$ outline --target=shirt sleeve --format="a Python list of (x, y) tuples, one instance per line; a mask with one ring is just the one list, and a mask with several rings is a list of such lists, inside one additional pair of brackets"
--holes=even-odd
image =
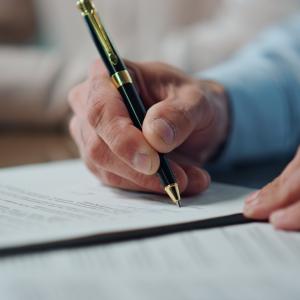
[(292, 18), (284, 24), (264, 33), (253, 43), (224, 64), (199, 74), (200, 78), (214, 80), (224, 85), (229, 95), (231, 110), (231, 132), (227, 143), (218, 161), (219, 164), (233, 164), (248, 161), (255, 161), (291, 155), (300, 143), (300, 15)]

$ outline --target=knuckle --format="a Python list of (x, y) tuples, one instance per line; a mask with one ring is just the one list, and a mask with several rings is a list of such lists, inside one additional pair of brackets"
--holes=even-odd
[(283, 174), (278, 177), (271, 183), (266, 187), (265, 193), (268, 193), (269, 197), (273, 199), (275, 199), (276, 202), (284, 204), (284, 203), (288, 202), (291, 196), (291, 192), (289, 187), (289, 183), (288, 176), (287, 176)]
[(102, 99), (102, 98), (99, 97), (94, 100), (94, 104), (89, 107), (87, 111), (87, 119), (90, 125), (94, 128), (100, 127), (101, 122), (102, 124), (103, 117), (105, 113), (105, 103)]
[(135, 175), (134, 173), (135, 182), (139, 185), (143, 187), (145, 187), (149, 185), (149, 182), (150, 176), (146, 176), (140, 173), (136, 173)]
[(103, 76), (98, 75), (97, 77), (93, 77), (90, 81), (89, 83), (89, 87), (91, 91), (96, 92), (102, 91), (103, 88), (105, 84)]
[(113, 140), (111, 148), (114, 153), (124, 161), (132, 165), (134, 160), (134, 156), (138, 151), (138, 147), (137, 147), (135, 142), (123, 137), (123, 138), (118, 139), (116, 138)]
[(88, 143), (86, 147), (86, 153), (87, 157), (93, 161), (98, 162), (101, 156), (102, 148), (101, 142), (99, 140), (95, 140), (93, 141)]
[(211, 118), (212, 114), (213, 107), (212, 102), (208, 101), (206, 96), (202, 90), (198, 87), (192, 86), (190, 89), (189, 99), (191, 99), (190, 102), (190, 109), (188, 110), (191, 116), (195, 118), (196, 117), (201, 116), (209, 118)]
[(191, 127), (193, 123), (193, 117), (191, 111), (180, 105), (175, 106), (170, 109), (169, 114), (167, 110), (168, 115), (166, 115), (166, 118), (176, 131), (183, 128), (187, 129)]
[(128, 131), (128, 121), (121, 118), (114, 118), (106, 127), (107, 138), (110, 149), (115, 153), (119, 154), (123, 154), (128, 152), (128, 150), (136, 148), (135, 147), (136, 141), (130, 138), (130, 135)]
[(101, 141), (97, 140), (98, 141), (91, 142), (87, 150), (87, 155), (89, 159), (96, 163), (98, 165), (105, 169), (109, 169), (112, 167), (113, 163), (113, 157), (110, 151)]
[(289, 203), (294, 200), (298, 199), (300, 188), (299, 190), (298, 180), (293, 180), (293, 177), (292, 177), (285, 174), (283, 175), (280, 176), (279, 185), (279, 189), (275, 191), (279, 198), (281, 198), (281, 202), (284, 204)]
[(177, 110), (178, 117), (179, 119), (180, 115), (183, 120), (183, 123), (188, 127), (192, 126), (193, 122), (193, 115), (191, 110), (189, 109), (179, 108), (178, 112)]
[(112, 168), (113, 163), (112, 159), (112, 155), (110, 151), (102, 146), (99, 151), (95, 158), (94, 156), (95, 161), (97, 161), (103, 168), (108, 169)]
[(110, 138), (110, 142), (109, 143), (111, 148), (114, 152), (118, 154), (122, 152), (127, 144), (125, 145), (123, 137), (121, 140), (121, 136), (123, 135), (117, 134)]
[(159, 186), (160, 186), (159, 182), (158, 177), (154, 176), (150, 176), (144, 175), (140, 173), (137, 173), (134, 178), (136, 179), (133, 181), (137, 182), (135, 183), (142, 187), (151, 190), (156, 190), (158, 185)]
[(279, 185), (280, 178), (276, 178), (274, 181), (268, 184), (263, 188), (262, 189), (260, 192), (260, 196), (264, 199), (268, 198), (270, 194), (272, 194), (275, 188), (276, 189), (277, 189)]
[(280, 176), (278, 177), (272, 182), (267, 186), (268, 192), (279, 191), (285, 186), (286, 180), (285, 176)]

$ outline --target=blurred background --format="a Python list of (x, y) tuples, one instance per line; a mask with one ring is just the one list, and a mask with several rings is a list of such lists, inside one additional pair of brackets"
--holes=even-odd
[[(88, 67), (97, 55), (81, 17), (75, 6), (76, 0), (0, 0), (0, 157), (0, 167), (78, 157), (77, 151), (69, 137), (66, 129), (70, 113), (67, 104), (67, 95), (70, 88), (85, 77)], [(150, 0), (94, 0), (109, 32), (123, 56), (130, 59), (139, 61), (160, 60), (177, 66), (190, 73), (209, 68), (225, 60), (241, 47), (253, 39), (257, 33), (292, 14), (300, 8), (300, 0)]]

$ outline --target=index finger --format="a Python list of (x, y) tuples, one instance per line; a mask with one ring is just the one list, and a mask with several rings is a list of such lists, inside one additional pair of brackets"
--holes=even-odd
[(105, 71), (102, 64), (97, 61), (91, 70), (89, 81), (89, 92), (86, 112), (88, 121), (102, 139), (108, 146), (113, 153), (120, 159), (128, 165), (138, 171), (145, 174), (150, 175), (154, 174), (157, 170), (159, 166), (159, 157), (157, 153), (149, 144), (145, 139), (141, 131), (134, 126), (129, 116), (129, 114), (120, 94), (113, 84), (109, 76)]

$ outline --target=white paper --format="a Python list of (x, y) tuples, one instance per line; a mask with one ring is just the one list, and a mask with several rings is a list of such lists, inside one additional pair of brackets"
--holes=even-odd
[(0, 248), (11, 247), (78, 238), (98, 234), (110, 234), (166, 225), (183, 223), (239, 213), (242, 211), (243, 201), (244, 196), (249, 193), (248, 189), (217, 184), (212, 185), (209, 191), (196, 197), (183, 199), (183, 208), (178, 208), (165, 197), (143, 194), (126, 192), (102, 186), (85, 168), (81, 162), (77, 161), (66, 162), (3, 170), (0, 174)]
[(117, 299), (128, 300), (168, 299), (173, 300), (215, 299), (246, 300), (258, 300), (265, 299), (280, 300), (284, 299), (295, 300), (299, 299), (300, 289), (299, 283), (300, 267), (300, 234), (294, 233), (277, 232), (268, 224), (251, 224), (210, 230), (189, 232), (131, 242), (46, 253), (4, 259), (0, 260), (0, 292), (4, 300), (65, 300), (98, 299), (113, 300)]

